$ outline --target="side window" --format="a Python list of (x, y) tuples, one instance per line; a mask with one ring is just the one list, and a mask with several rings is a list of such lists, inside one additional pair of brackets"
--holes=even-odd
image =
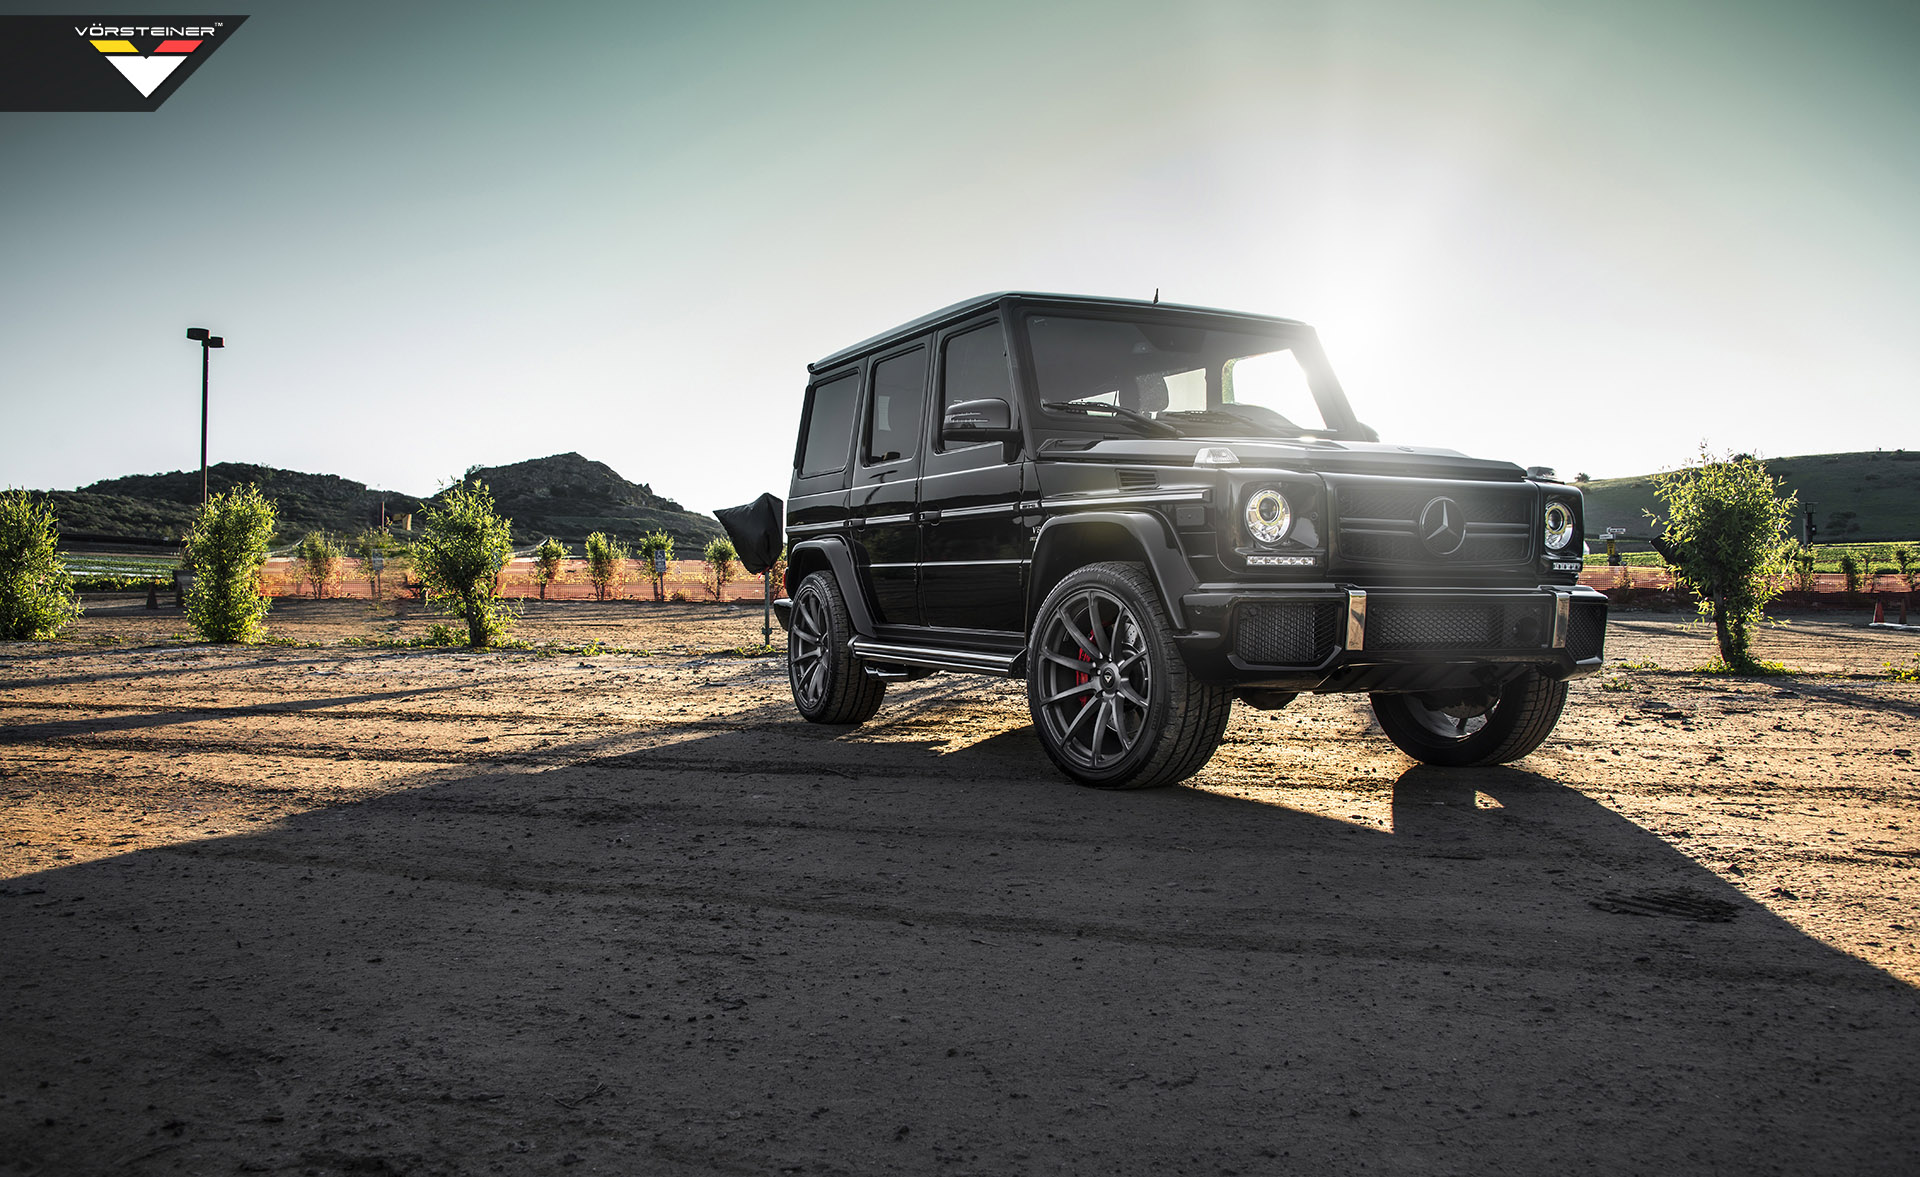
[(804, 424), (804, 448), (799, 466), (799, 476), (805, 477), (836, 472), (846, 467), (858, 389), (857, 372), (816, 386), (810, 399), (808, 420)]
[(936, 421), (943, 420), (948, 407), (955, 403), (984, 399), (1004, 399), (1011, 407), (1013, 398), (1004, 333), (996, 322), (949, 338), (943, 347), (941, 390)]
[(874, 464), (910, 457), (915, 453), (926, 396), (928, 357), (926, 347), (916, 347), (910, 351), (882, 360), (873, 366), (873, 389), (867, 423), (864, 464)]

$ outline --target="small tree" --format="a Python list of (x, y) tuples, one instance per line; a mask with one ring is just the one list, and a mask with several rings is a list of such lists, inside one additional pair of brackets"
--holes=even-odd
[(367, 579), (371, 596), (377, 601), (383, 598), (382, 586), (388, 555), (393, 546), (392, 538), (385, 530), (370, 528), (357, 533), (348, 545)]
[(628, 551), (624, 546), (600, 532), (589, 534), (585, 542), (585, 553), (588, 564), (588, 576), (597, 600), (604, 601), (619, 596), (619, 587), (626, 580)]
[(321, 599), (333, 594), (343, 577), (344, 567), (344, 553), (333, 537), (324, 531), (308, 532), (296, 552), (303, 581), (312, 587), (315, 599)]
[(498, 578), (511, 553), (510, 522), (498, 515), (492, 494), (484, 484), (461, 482), (447, 491), (441, 504), (429, 507), (421, 539), (414, 549), (414, 562), (430, 603), (467, 623), (470, 647), (483, 648), (506, 633), (508, 611), (499, 597)]
[(1750, 653), (1753, 625), (1763, 619), (1765, 603), (1778, 591), (1776, 577), (1782, 570), (1788, 547), (1787, 529), (1794, 517), (1795, 496), (1781, 497), (1762, 463), (1752, 458), (1715, 458), (1703, 448), (1695, 462), (1678, 470), (1654, 476), (1655, 491), (1667, 510), (1666, 520), (1647, 514), (1661, 528), (1653, 543), (1680, 582), (1700, 595), (1700, 611), (1714, 620), (1722, 661), (1737, 673), (1750, 673), (1763, 669)]
[(1916, 582), (1920, 580), (1920, 563), (1916, 563), (1913, 555), (1909, 549), (1902, 547), (1893, 551), (1893, 558), (1897, 566), (1897, 573), (1909, 593), (1916, 591)]
[(734, 562), (738, 554), (731, 541), (724, 537), (716, 537), (705, 546), (703, 555), (707, 568), (703, 577), (705, 587), (715, 601), (723, 600), (725, 587), (735, 576)]
[(548, 586), (559, 581), (568, 552), (567, 547), (555, 538), (549, 537), (534, 551), (535, 575), (541, 599), (545, 601)]
[(636, 547), (635, 554), (644, 564), (644, 573), (651, 583), (654, 601), (664, 601), (666, 597), (664, 587), (665, 573), (663, 565), (672, 561), (674, 552), (674, 540), (671, 534), (664, 531), (657, 531), (643, 535)]
[(259, 573), (266, 560), (276, 518), (276, 508), (250, 483), (211, 497), (200, 509), (193, 522), (187, 545), (187, 557), (194, 579), (185, 604), (189, 622), (208, 640), (218, 642), (247, 642), (255, 639), (271, 603), (260, 590)]
[(1840, 571), (1843, 577), (1845, 588), (1848, 593), (1857, 593), (1861, 589), (1863, 574), (1861, 562), (1852, 552), (1843, 552), (1838, 562)]
[(0, 637), (9, 640), (31, 640), (54, 635), (79, 615), (80, 609), (69, 571), (59, 556), (57, 522), (50, 503), (36, 503), (25, 490), (16, 490), (0, 494)]

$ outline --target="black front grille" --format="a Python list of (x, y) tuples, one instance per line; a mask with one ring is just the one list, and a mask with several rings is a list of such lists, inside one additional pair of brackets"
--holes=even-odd
[(1551, 602), (1544, 600), (1520, 601), (1438, 601), (1375, 599), (1369, 601), (1365, 647), (1373, 651), (1420, 649), (1522, 649), (1547, 647), (1551, 639)]
[(1242, 605), (1237, 612), (1234, 651), (1244, 663), (1259, 665), (1317, 665), (1327, 659), (1342, 640), (1345, 609), (1340, 602), (1256, 603)]
[[(1529, 483), (1488, 483), (1361, 476), (1328, 476), (1337, 511), (1338, 562), (1371, 565), (1417, 565), (1425, 567), (1523, 565), (1532, 557), (1539, 523), (1537, 490)], [(1442, 497), (1450, 499), (1465, 533), (1456, 550), (1440, 556), (1428, 548), (1420, 535), (1420, 521), (1429, 504)]]
[(1585, 660), (1601, 656), (1604, 646), (1606, 605), (1602, 603), (1577, 604), (1572, 607), (1567, 642), (1567, 653), (1576, 660)]

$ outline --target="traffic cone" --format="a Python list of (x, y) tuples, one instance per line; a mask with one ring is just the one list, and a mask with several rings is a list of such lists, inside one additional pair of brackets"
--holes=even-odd
[(1874, 604), (1874, 611), (1872, 620), (1872, 624), (1885, 624), (1885, 611), (1884, 600), (1876, 596)]

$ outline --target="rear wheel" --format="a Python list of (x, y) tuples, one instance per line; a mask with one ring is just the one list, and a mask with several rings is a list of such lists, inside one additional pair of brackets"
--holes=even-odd
[(847, 647), (854, 632), (841, 590), (830, 573), (818, 571), (807, 576), (794, 596), (788, 638), (789, 679), (796, 708), (809, 721), (827, 724), (859, 724), (874, 716), (882, 700), (886, 684), (865, 674), (864, 668)]
[(1428, 763), (1449, 766), (1478, 766), (1516, 761), (1536, 749), (1553, 730), (1562, 712), (1568, 693), (1567, 682), (1551, 680), (1531, 670), (1485, 698), (1431, 694), (1372, 694), (1371, 701), (1376, 718), (1389, 738), (1407, 755)]
[(1172, 639), (1171, 626), (1154, 585), (1142, 565), (1104, 562), (1076, 570), (1058, 584), (1040, 608), (1029, 646), (1028, 694), (1035, 728), (1048, 755), (1063, 772), (1084, 785), (1107, 788), (1138, 788), (1174, 783), (1198, 771), (1215, 751), (1231, 710), (1229, 689), (1193, 679)]

